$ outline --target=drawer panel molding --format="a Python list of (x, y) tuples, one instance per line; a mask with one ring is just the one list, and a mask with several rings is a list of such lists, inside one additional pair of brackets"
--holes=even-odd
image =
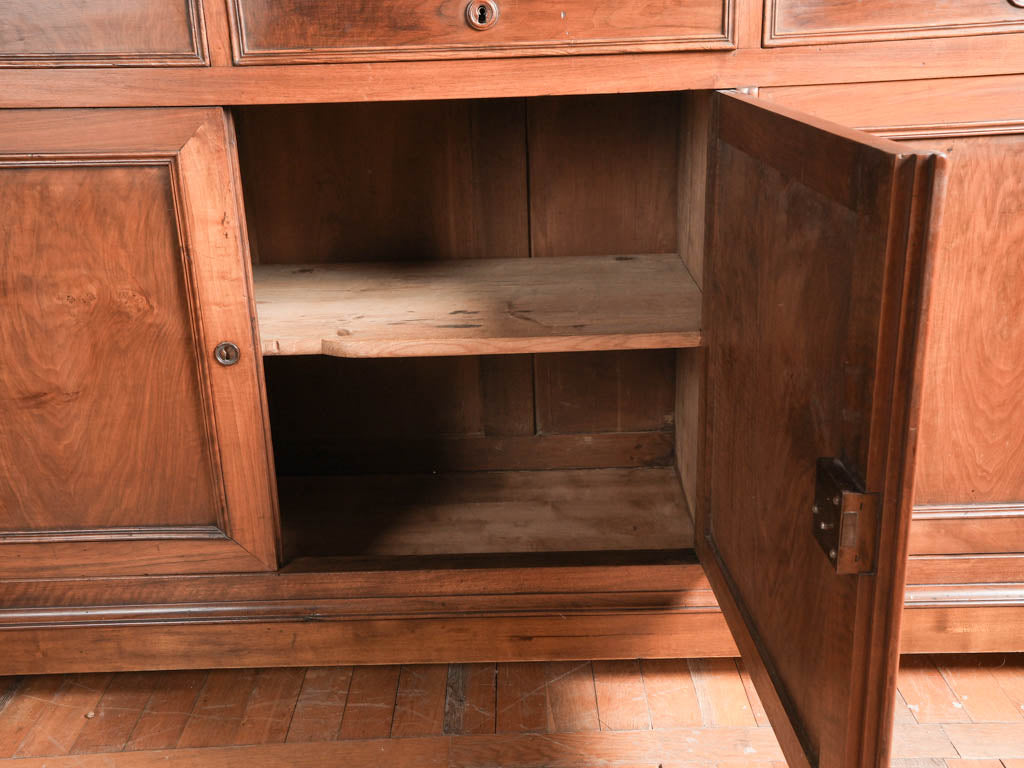
[(910, 554), (915, 555), (944, 554), (994, 554), (1024, 552), (1024, 503), (1004, 503), (996, 504), (915, 506), (910, 533)]
[(205, 66), (209, 64), (202, 0), (82, 0), (72, 3), (61, 0), (0, 0), (0, 68)]
[(764, 41), (765, 46), (783, 46), (876, 41), (1005, 33), (1021, 31), (1024, 27), (1024, 9), (1014, 0), (860, 0), (766, 0), (765, 10)]
[(335, 0), (230, 0), (230, 20), (235, 64), (301, 64), (360, 61), (482, 58), (659, 51), (734, 49), (734, 17), (737, 0), (665, 0), (652, 4), (631, 0), (624, 3), (611, 0), (572, 0), (555, 6), (542, 0), (497, 0), (499, 15), (491, 27), (477, 30), (467, 22), (467, 0), (405, 0), (384, 4), (340, 3)]

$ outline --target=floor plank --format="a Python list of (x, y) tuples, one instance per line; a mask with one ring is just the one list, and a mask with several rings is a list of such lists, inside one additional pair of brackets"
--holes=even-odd
[(744, 686), (734, 659), (693, 659), (689, 663), (702, 713), (704, 725), (709, 727), (730, 726), (745, 727), (757, 725), (749, 704)]
[(687, 660), (642, 660), (641, 666), (648, 703), (654, 729), (681, 728), (701, 725), (703, 721), (699, 703)]
[(21, 681), (0, 715), (0, 758), (9, 758), (14, 754), (44, 712), (50, 708), (54, 699), (64, 682), (63, 675), (29, 677)]
[(238, 745), (281, 743), (285, 741), (302, 683), (304, 672), (302, 668), (260, 669), (233, 742)]
[(179, 740), (208, 677), (207, 671), (173, 671), (160, 673), (156, 680), (153, 692), (123, 749), (130, 751), (164, 749), (174, 747)]
[(378, 667), (358, 667), (354, 669), (346, 706), (339, 734), (340, 739), (362, 739), (385, 738), (390, 735), (400, 672), (400, 666), (380, 666)]
[(233, 744), (251, 694), (256, 682), (257, 670), (253, 669), (227, 670), (214, 670), (210, 672), (181, 734), (178, 744), (180, 748), (218, 746)]
[(918, 723), (945, 723), (968, 722), (969, 718), (961, 703), (940, 673), (929, 656), (909, 656), (901, 658), (898, 681), (898, 689)]
[(742, 660), (737, 660), (737, 665), (742, 682), (747, 695), (748, 702), (757, 725), (763, 727), (770, 726), (767, 714), (757, 693), (752, 680), (743, 665)]
[(1003, 761), (996, 759), (984, 759), (980, 760), (966, 759), (949, 759), (944, 761), (945, 768), (1003, 768)]
[(722, 728), (712, 729), (684, 729), (659, 731), (603, 732), (452, 737), (451, 768), (490, 768), (499, 765), (503, 768), (535, 768), (540, 765), (549, 768), (582, 768), (586, 766), (634, 766), (647, 764), (673, 766), (678, 763), (711, 762), (727, 759), (742, 759), (751, 764), (757, 761), (782, 760), (781, 752), (770, 728)]
[(600, 729), (624, 731), (648, 729), (652, 726), (639, 661), (593, 661), (593, 670)]
[(1018, 723), (951, 724), (944, 726), (944, 730), (961, 757), (978, 759), (983, 758), (1016, 759), (1024, 759), (1024, 722)]
[(63, 683), (15, 753), (14, 757), (28, 757), (67, 754), (90, 718), (95, 716), (94, 710), (113, 677), (110, 673), (66, 675)]
[(593, 673), (591, 662), (555, 662), (546, 664), (548, 711), (548, 731), (553, 732), (580, 732), (600, 730)]
[(396, 766), (402, 768), (446, 768), (448, 764), (448, 744), (446, 739), (425, 738), (421, 739), (386, 739), (321, 743), (218, 747), (202, 749), (196, 748), (20, 760), (16, 768), (197, 768), (316, 768), (327, 766), (343, 766), (347, 768), (379, 768), (383, 766)]
[(944, 730), (944, 726), (936, 724), (896, 724), (894, 730), (893, 758), (907, 759), (916, 758), (957, 758), (962, 756), (955, 748)]
[(444, 723), (444, 710), (446, 698), (447, 665), (403, 665), (401, 669), (391, 731), (392, 738), (441, 735)]
[(297, 743), (336, 740), (340, 728), (353, 672), (353, 667), (311, 667), (306, 670), (305, 675), (286, 739), (290, 743)]
[(543, 663), (524, 662), (498, 664), (496, 707), (496, 732), (517, 734), (522, 733), (541, 733), (547, 731), (547, 672)]
[(95, 716), (87, 720), (70, 751), (74, 754), (120, 751), (128, 741), (153, 693), (154, 685), (161, 675), (158, 671), (115, 675), (95, 708)]
[(497, 664), (451, 664), (448, 668), (445, 709), (444, 734), (494, 734), (496, 729)]
[(1024, 715), (1000, 687), (993, 670), (986, 661), (978, 657), (962, 656), (934, 656), (932, 658), (946, 682), (956, 695), (971, 720), (976, 723), (989, 722), (1024, 722)]

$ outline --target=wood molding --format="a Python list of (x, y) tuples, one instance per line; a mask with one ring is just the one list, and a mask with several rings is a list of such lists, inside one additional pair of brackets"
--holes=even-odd
[[(206, 27), (203, 10), (203, 0), (185, 0), (187, 35), (190, 41), (190, 49), (178, 51), (143, 50), (128, 52), (93, 51), (85, 50), (15, 52), (4, 49), (0, 42), (0, 68), (41, 69), (87, 67), (204, 67), (209, 65)], [(62, 24), (76, 26), (74, 19), (61, 18)], [(38, 26), (45, 27), (47, 19), (43, 19)], [(44, 9), (37, 9), (34, 13), (43, 14)], [(70, 14), (65, 5), (63, 14)]]
[[(809, 28), (805, 31), (785, 31), (781, 30), (780, 11), (784, 6), (798, 6), (801, 0), (766, 0), (764, 11), (764, 31), (763, 44), (767, 47), (833, 44), (840, 43), (903, 40), (924, 38), (1003, 34), (1021, 31), (1024, 27), (1024, 14), (1019, 18), (996, 21), (959, 22), (929, 22), (926, 17), (919, 21), (900, 24), (885, 23), (886, 13), (878, 10), (864, 11), (870, 21), (860, 26), (843, 29)], [(926, 15), (934, 17), (934, 10), (929, 10)]]
[(1024, 33), (991, 38), (972, 37), (848, 44), (829, 49), (828, 65), (823, 67), (821, 57), (801, 48), (753, 48), (714, 52), (543, 57), (462, 61), (356, 63), (343, 67), (313, 65), (241, 67), (165, 68), (157, 73), (130, 68), (100, 70), (10, 71), (0, 81), (0, 104), (4, 107), (43, 107), (162, 106), (428, 99), (445, 99), (725, 88), (747, 86), (789, 86), (841, 82), (864, 82), (1017, 74), (1024, 51)]
[(0, 532), (0, 545), (12, 543), (28, 544), (33, 543), (70, 543), (75, 542), (165, 540), (194, 539), (227, 539), (225, 533), (217, 526), (137, 526), (111, 528), (70, 530), (22, 531), (8, 531)]
[(907, 588), (906, 595), (905, 608), (910, 609), (925, 607), (931, 608), (968, 605), (976, 607), (989, 606), (1024, 606), (1024, 583), (1012, 584), (961, 584), (917, 585)]
[(1006, 503), (1005, 504), (941, 505), (915, 507), (911, 527), (910, 553), (914, 555), (945, 554), (987, 554), (1016, 553), (1024, 551), (1024, 503)]
[[(700, 0), (722, 6), (722, 28), (713, 32), (683, 35), (653, 35), (574, 39), (564, 43), (553, 39), (540, 39), (536, 41), (499, 43), (485, 34), (476, 42), (368, 45), (279, 48), (257, 48), (248, 38), (244, 15), (245, 0), (228, 0), (233, 61), (237, 65), (293, 65), (355, 62), (463, 59), (686, 51), (732, 50), (736, 47), (736, 0)], [(381, 38), (394, 37), (394, 31), (381, 26)], [(452, 3), (461, 11), (462, 3)], [(421, 30), (425, 38), (430, 36), (426, 30)]]
[(1024, 553), (1004, 554), (914, 555), (908, 559), (908, 585), (944, 583), (997, 583), (1024, 582)]

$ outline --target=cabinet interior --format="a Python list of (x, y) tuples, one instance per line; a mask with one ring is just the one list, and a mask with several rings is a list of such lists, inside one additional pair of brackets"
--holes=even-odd
[(700, 92), (465, 101), (244, 107), (234, 110), (279, 491), (283, 559), (330, 558), (352, 563), (409, 558), (483, 557), (490, 559), (606, 556), (632, 561), (677, 557), (693, 547), (692, 501), (695, 487), (702, 371), (700, 322), (707, 111)]

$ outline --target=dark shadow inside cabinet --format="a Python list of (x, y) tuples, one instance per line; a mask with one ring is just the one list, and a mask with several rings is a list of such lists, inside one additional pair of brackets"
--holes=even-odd
[(279, 491), (284, 561), (326, 557), (345, 564), (429, 558), (487, 558), (498, 563), (602, 556), (627, 563), (675, 559), (692, 549), (701, 363), (699, 264), (692, 223), (702, 218), (699, 104), (685, 93), (464, 101), (250, 107), (234, 110)]

